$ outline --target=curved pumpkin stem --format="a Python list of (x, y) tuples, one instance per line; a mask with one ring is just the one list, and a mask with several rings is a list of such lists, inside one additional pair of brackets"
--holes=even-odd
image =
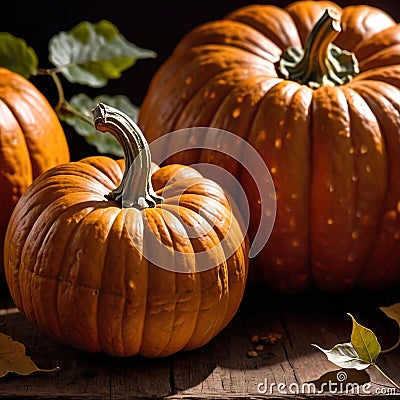
[(341, 49), (332, 43), (341, 31), (340, 20), (334, 11), (327, 9), (323, 15), (313, 28), (306, 40), (305, 49), (301, 49), (289, 47), (280, 59), (278, 69), (283, 77), (300, 83), (305, 84), (314, 89), (324, 85), (333, 86), (337, 86), (342, 85), (348, 82), (359, 73), (358, 61), (353, 53)]
[(141, 209), (153, 207), (162, 202), (163, 198), (157, 195), (153, 189), (151, 182), (151, 156), (148, 144), (143, 134), (138, 127), (129, 117), (119, 110), (101, 103), (93, 109), (94, 124), (97, 130), (110, 133), (116, 138), (123, 148), (125, 161), (125, 170), (120, 185), (106, 196), (108, 198), (118, 202), (124, 207), (135, 207)]

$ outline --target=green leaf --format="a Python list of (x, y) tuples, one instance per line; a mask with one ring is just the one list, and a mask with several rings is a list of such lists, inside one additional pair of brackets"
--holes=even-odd
[[(328, 350), (323, 349), (317, 345), (312, 344), (327, 355), (328, 360), (342, 368), (349, 368), (359, 370), (363, 370), (371, 366), (372, 366), (387, 380), (396, 388), (400, 390), (400, 386), (379, 368), (375, 361), (381, 352), (381, 347), (374, 333), (369, 329), (359, 324), (351, 314), (347, 314), (352, 318), (353, 326), (350, 343), (345, 343), (339, 344)], [(393, 314), (393, 309), (389, 310), (389, 314), (393, 316), (398, 313)]]
[(381, 347), (379, 343), (375, 334), (369, 329), (357, 323), (357, 322), (351, 314), (347, 314), (352, 318), (353, 326), (351, 337), (351, 342), (354, 348), (361, 359), (371, 364), (374, 364), (381, 350)]
[(61, 32), (52, 38), (49, 44), (49, 59), (66, 78), (73, 83), (78, 83), (94, 87), (101, 87), (106, 85), (109, 79), (115, 79), (120, 77), (122, 72), (134, 65), (137, 59), (150, 58), (157, 56), (153, 51), (140, 48), (126, 40), (112, 23), (106, 20), (103, 20), (95, 24), (85, 21), (81, 22), (68, 32)]
[(365, 361), (359, 357), (357, 352), (351, 343), (344, 343), (335, 345), (332, 349), (326, 350), (317, 345), (313, 344), (313, 346), (324, 352), (328, 359), (330, 361), (341, 368), (350, 368), (360, 370), (367, 369), (370, 365), (370, 363)]
[[(84, 137), (89, 144), (95, 146), (98, 152), (104, 154), (112, 154), (122, 158), (124, 154), (122, 148), (118, 141), (110, 133), (99, 132), (93, 125), (83, 121), (73, 114), (69, 113), (67, 114), (59, 114), (60, 118), (73, 127), (77, 133)], [(92, 110), (97, 104), (101, 102), (119, 109), (132, 118), (135, 123), (137, 121), (138, 113), (138, 107), (134, 106), (126, 96), (120, 95), (114, 96), (102, 95), (92, 99), (84, 94), (79, 94), (70, 99), (69, 103), (71, 106), (92, 121)]]
[(6, 68), (21, 75), (27, 79), (36, 73), (38, 66), (38, 58), (33, 48), (29, 47), (24, 39), (18, 38), (7, 32), (0, 32), (0, 67)]

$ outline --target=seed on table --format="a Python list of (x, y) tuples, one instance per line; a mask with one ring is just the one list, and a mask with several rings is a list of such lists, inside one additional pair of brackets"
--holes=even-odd
[(253, 350), (249, 350), (247, 353), (247, 356), (250, 358), (254, 358), (258, 357), (258, 353), (257, 352)]
[(270, 332), (266, 335), (259, 336), (260, 342), (275, 344), (277, 341), (278, 340), (282, 338), (282, 334), (274, 332)]
[(252, 344), (253, 343), (257, 343), (261, 340), (260, 339), (259, 335), (255, 334), (253, 335), (252, 335), (250, 340)]

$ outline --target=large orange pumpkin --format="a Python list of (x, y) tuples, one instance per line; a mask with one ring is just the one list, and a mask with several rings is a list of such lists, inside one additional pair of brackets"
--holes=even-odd
[[(312, 285), (331, 291), (341, 291), (357, 285), (370, 289), (382, 289), (400, 282), (400, 26), (382, 10), (367, 6), (350, 6), (342, 8), (329, 1), (299, 1), (282, 8), (269, 5), (250, 5), (232, 12), (223, 19), (203, 24), (186, 35), (153, 78), (140, 111), (139, 124), (150, 142), (170, 131), (193, 126), (208, 126), (228, 130), (247, 140), (262, 156), (269, 168), (276, 188), (277, 210), (275, 225), (268, 242), (254, 263), (268, 284), (279, 290), (291, 292), (304, 290)], [(179, 153), (168, 161), (182, 163), (209, 162), (221, 165), (237, 176), (247, 192), (251, 210), (250, 237), (254, 236), (261, 214), (258, 191), (248, 174), (237, 163), (220, 153), (201, 150)], [(206, 135), (204, 144), (213, 139)]]
[(55, 167), (41, 175), (22, 196), (11, 217), (5, 241), (5, 272), (11, 295), (16, 305), (31, 322), (53, 339), (90, 352), (104, 352), (118, 356), (144, 355), (150, 357), (165, 356), (181, 350), (190, 350), (207, 343), (232, 319), (241, 301), (246, 281), (248, 261), (248, 242), (232, 212), (228, 201), (220, 186), (188, 167), (173, 165), (156, 170), (151, 176), (155, 191), (150, 180), (150, 153), (143, 135), (125, 115), (110, 107), (100, 104), (95, 110), (95, 122), (98, 129), (111, 132), (120, 140), (125, 152), (125, 173), (121, 162), (102, 156), (97, 156)]
[(0, 220), (0, 270), (3, 271), (2, 263), (3, 257), (3, 242), (9, 218), (16, 203), (22, 194), (37, 176), (55, 165), (69, 161), (69, 148), (62, 127), (54, 111), (44, 96), (27, 80), (21, 76), (4, 68), (0, 68), (0, 187), (1, 197)]

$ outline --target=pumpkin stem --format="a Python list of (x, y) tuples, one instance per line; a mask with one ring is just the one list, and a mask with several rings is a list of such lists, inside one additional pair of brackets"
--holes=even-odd
[(340, 32), (341, 30), (339, 17), (333, 10), (327, 9), (312, 30), (307, 38), (304, 50), (292, 47), (289, 47), (280, 59), (278, 69), (280, 73), (283, 77), (300, 83), (305, 84), (314, 89), (323, 86), (338, 86), (347, 83), (359, 73), (358, 61), (353, 53), (341, 49), (332, 43)]
[(124, 207), (133, 207), (141, 209), (153, 207), (162, 202), (163, 198), (157, 195), (153, 189), (151, 182), (151, 156), (148, 144), (143, 134), (138, 127), (129, 117), (119, 110), (104, 104), (100, 103), (93, 109), (94, 124), (97, 130), (104, 132), (108, 132), (115, 136), (123, 148), (125, 161), (125, 170), (120, 185), (105, 197), (118, 202)]

